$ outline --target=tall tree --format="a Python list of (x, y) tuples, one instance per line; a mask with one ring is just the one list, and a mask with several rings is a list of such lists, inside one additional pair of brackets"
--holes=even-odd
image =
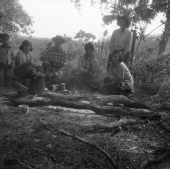
[(18, 0), (0, 0), (0, 32), (17, 33), (21, 32), (26, 34), (30, 34), (33, 33), (32, 27), (33, 23), (33, 21), (31, 17), (24, 11), (22, 7), (19, 3)]

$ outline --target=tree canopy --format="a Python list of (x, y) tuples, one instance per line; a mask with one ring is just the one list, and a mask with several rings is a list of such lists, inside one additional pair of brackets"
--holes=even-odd
[(73, 38), (78, 39), (79, 38), (84, 40), (87, 41), (91, 39), (95, 40), (96, 38), (96, 36), (91, 33), (86, 33), (85, 31), (81, 30), (76, 34), (77, 35)]
[(33, 23), (33, 21), (32, 19), (22, 7), (19, 3), (18, 0), (1, 0), (0, 3), (1, 8), (0, 9), (0, 32), (12, 33), (16, 33), (21, 32), (26, 34), (30, 34), (33, 33), (32, 27)]

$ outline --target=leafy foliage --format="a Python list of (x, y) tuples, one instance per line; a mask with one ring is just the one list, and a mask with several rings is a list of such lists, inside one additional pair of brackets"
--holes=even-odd
[(151, 8), (151, 7), (148, 3), (148, 1), (137, 1), (139, 2), (132, 0), (131, 2), (130, 0), (128, 1), (120, 0), (122, 1), (118, 1), (118, 3), (113, 3), (110, 7), (110, 14), (108, 15), (104, 15), (103, 17), (103, 21), (105, 24), (109, 24), (114, 20), (116, 19), (118, 15), (126, 15), (130, 17), (133, 24), (135, 24), (141, 21), (143, 21), (147, 23), (150, 23), (152, 19), (156, 16), (157, 13), (156, 13), (155, 9)]
[(96, 38), (96, 36), (91, 33), (86, 33), (85, 31), (81, 30), (76, 34), (77, 35), (73, 38), (78, 39), (79, 38), (83, 40), (88, 41), (91, 39), (95, 40)]
[(153, 0), (152, 5), (151, 4), (152, 8), (153, 8), (158, 12), (167, 12), (168, 8), (168, 0), (160, 0), (162, 1), (158, 0)]
[(17, 0), (2, 0), (1, 2), (1, 6), (2, 8), (0, 12), (0, 18), (1, 28), (0, 32), (15, 33), (21, 32), (26, 34), (30, 34), (34, 32), (33, 31), (31, 27), (33, 24), (32, 18), (24, 11), (22, 7), (18, 2)]

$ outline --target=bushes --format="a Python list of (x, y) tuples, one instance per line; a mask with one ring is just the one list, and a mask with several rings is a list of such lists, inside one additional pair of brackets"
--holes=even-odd
[[(138, 88), (143, 89), (148, 92), (152, 94), (154, 94), (158, 92), (160, 86), (160, 82), (162, 81), (164, 66), (160, 63), (164, 62), (165, 57), (163, 60), (158, 54), (158, 49), (154, 51), (149, 56), (147, 49), (154, 48), (158, 43), (158, 42), (155, 37), (151, 37), (146, 39), (146, 41), (141, 43), (138, 50), (136, 57), (134, 61), (136, 63), (143, 59), (145, 59), (138, 64), (133, 66), (131, 70), (135, 80), (135, 86)], [(81, 39), (76, 41), (69, 37), (65, 37), (67, 42), (67, 43), (63, 45), (64, 50), (66, 51), (67, 57), (67, 65), (61, 69), (64, 73), (63, 77), (66, 82), (70, 83), (72, 75), (72, 71), (76, 66), (78, 57), (84, 53), (84, 43)], [(18, 37), (19, 36), (14, 36), (12, 40), (12, 47), (16, 50), (18, 49), (21, 44), (23, 40), (28, 39), (33, 45), (33, 50), (32, 52), (35, 57), (35, 62), (37, 63), (39, 62), (41, 53), (45, 50), (46, 47), (52, 44), (52, 42), (50, 39), (40, 38), (34, 38), (30, 37), (30, 38), (22, 36)], [(95, 55), (97, 58), (99, 62), (100, 68), (100, 76), (99, 74), (101, 81), (106, 75), (106, 73), (107, 61), (109, 53), (108, 44), (109, 40), (107, 39), (101, 39), (103, 40), (97, 42), (93, 42), (95, 49)]]

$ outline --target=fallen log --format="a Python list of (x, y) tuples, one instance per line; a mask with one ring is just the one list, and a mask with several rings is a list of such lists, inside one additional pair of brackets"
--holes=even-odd
[(52, 98), (60, 99), (68, 101), (74, 101), (87, 100), (91, 103), (103, 106), (105, 106), (109, 103), (110, 103), (114, 106), (118, 106), (123, 105), (124, 107), (137, 108), (143, 108), (148, 109), (148, 106), (138, 101), (134, 101), (129, 99), (126, 97), (122, 95), (96, 95), (92, 96), (82, 95), (78, 96), (74, 95), (65, 95), (53, 92), (47, 92), (47, 96), (51, 97)]
[(46, 106), (50, 105), (55, 106), (60, 106), (69, 108), (82, 109), (86, 109), (94, 111), (97, 114), (103, 115), (110, 114), (117, 116), (128, 116), (142, 118), (156, 118), (160, 116), (157, 114), (156, 114), (150, 110), (144, 109), (123, 108), (118, 107), (104, 106), (103, 106), (92, 104), (90, 104), (72, 101), (67, 101), (59, 99), (54, 98), (40, 97), (29, 96), (21, 98), (12, 101), (18, 105), (25, 104), (31, 106)]
[(129, 119), (121, 119), (121, 120), (114, 122), (112, 126), (111, 124), (108, 126), (104, 126), (99, 124), (91, 126), (84, 127), (83, 129), (85, 133), (114, 133), (116, 131), (118, 132), (119, 131), (123, 128), (127, 128), (125, 127), (129, 126), (143, 124), (149, 123), (148, 122), (147, 120), (143, 120)]
[[(44, 96), (56, 99), (59, 99), (69, 101), (74, 101), (87, 100), (92, 104), (100, 105), (103, 106), (107, 106), (108, 103), (112, 104), (114, 106), (120, 106), (132, 108), (140, 108), (149, 109), (149, 107), (142, 103), (138, 101), (134, 101), (129, 99), (126, 97), (122, 95), (86, 95), (65, 95), (61, 93), (51, 92), (52, 91), (47, 91), (43, 96), (44, 98)], [(12, 83), (13, 87), (17, 90), (20, 96), (22, 96), (22, 95), (22, 91), (24, 95), (23, 96), (25, 96), (27, 91), (29, 89), (20, 83), (16, 81), (13, 81)], [(11, 95), (6, 95), (9, 96)]]

